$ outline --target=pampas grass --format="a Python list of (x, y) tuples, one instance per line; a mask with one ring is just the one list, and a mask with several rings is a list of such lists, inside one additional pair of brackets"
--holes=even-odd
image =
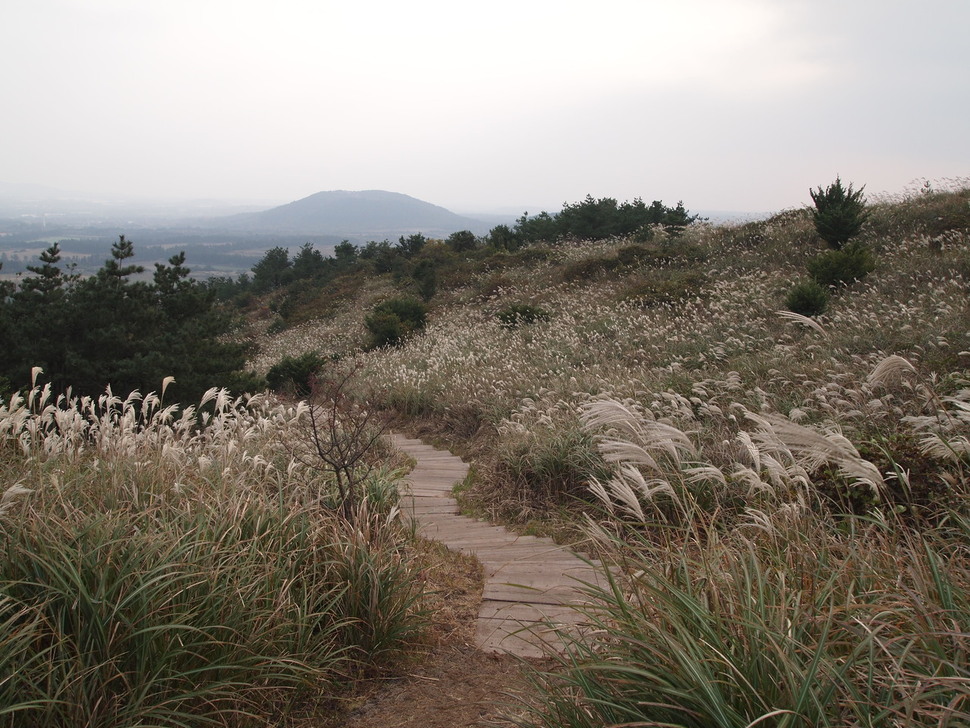
[(422, 628), (421, 584), (402, 552), (403, 540), (387, 485), (367, 484), (382, 500), (359, 502), (354, 524), (339, 516), (321, 495), (332, 487), (285, 455), (279, 440), (298, 436), (306, 408), (261, 397), (233, 398), (224, 390), (209, 390), (198, 405), (180, 411), (163, 405), (162, 395), (132, 393), (123, 399), (109, 391), (97, 399), (54, 396), (47, 387), (35, 387), (24, 396), (16, 395), (0, 409), (0, 463), (10, 484), (0, 499), (0, 626), (0, 725), (182, 726), (187, 725), (235, 725), (283, 709), (293, 701), (332, 699), (342, 684), (385, 663), (412, 643)]

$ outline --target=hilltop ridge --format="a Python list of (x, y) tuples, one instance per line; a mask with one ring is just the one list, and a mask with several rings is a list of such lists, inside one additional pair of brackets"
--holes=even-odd
[(252, 230), (319, 233), (376, 238), (391, 237), (418, 232), (435, 237), (443, 237), (457, 231), (467, 229), (480, 234), (488, 231), (488, 223), (454, 213), (443, 207), (400, 193), (378, 190), (349, 191), (344, 189), (318, 192), (301, 199), (260, 212), (237, 215), (222, 220), (227, 224)]

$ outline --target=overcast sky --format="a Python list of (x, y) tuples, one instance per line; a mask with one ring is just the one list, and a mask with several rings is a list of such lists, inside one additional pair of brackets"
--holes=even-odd
[(509, 208), (533, 213), (587, 196), (684, 202), (690, 210), (771, 211), (810, 203), (808, 188), (832, 182), (837, 174), (872, 193), (900, 192), (915, 180), (970, 177), (970, 0), (494, 0), (472, 3), (432, 0), (4, 0), (0, 19), (0, 182), (34, 183), (89, 193), (283, 203), (323, 190), (381, 189), (404, 193), (461, 212)]

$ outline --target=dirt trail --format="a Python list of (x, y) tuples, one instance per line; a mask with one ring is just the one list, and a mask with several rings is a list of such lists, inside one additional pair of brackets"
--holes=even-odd
[(469, 726), (514, 726), (505, 716), (521, 710), (510, 696), (528, 694), (528, 684), (524, 676), (522, 661), (511, 656), (486, 654), (471, 645), (443, 645), (438, 647), (423, 661), (402, 677), (389, 683), (349, 714), (346, 721), (340, 724), (341, 728), (401, 728), (407, 726), (422, 728), (463, 728)]

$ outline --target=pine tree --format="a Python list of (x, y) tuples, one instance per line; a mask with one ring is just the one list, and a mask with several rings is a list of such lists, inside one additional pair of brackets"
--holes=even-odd
[(858, 234), (869, 215), (865, 208), (865, 200), (863, 196), (864, 187), (854, 191), (851, 184), (845, 190), (838, 176), (835, 183), (824, 189), (820, 186), (817, 190), (809, 190), (815, 206), (812, 217), (817, 233), (834, 249), (839, 251), (850, 239)]

